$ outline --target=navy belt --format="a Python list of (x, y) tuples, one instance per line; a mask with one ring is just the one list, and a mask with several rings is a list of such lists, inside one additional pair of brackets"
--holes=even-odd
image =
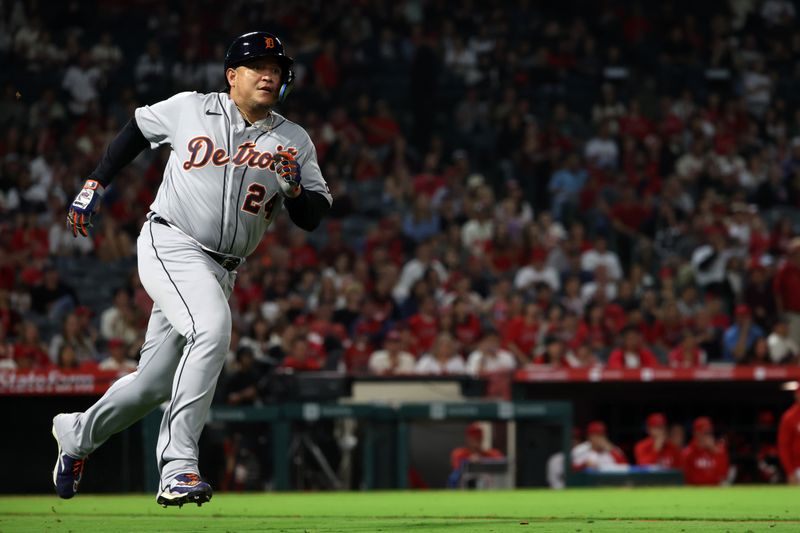
[[(242, 259), (234, 256), (230, 256), (212, 251), (203, 248), (204, 252), (223, 268), (228, 271), (233, 271), (242, 263)], [(150, 217), (151, 221), (167, 227), (171, 227), (170, 223), (158, 215), (154, 215)]]

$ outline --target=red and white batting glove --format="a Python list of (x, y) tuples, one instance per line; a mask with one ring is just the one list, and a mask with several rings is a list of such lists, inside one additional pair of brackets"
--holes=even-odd
[(100, 200), (104, 192), (104, 187), (98, 182), (94, 180), (88, 179), (81, 190), (73, 201), (68, 212), (67, 219), (68, 227), (72, 230), (74, 237), (81, 235), (88, 238), (88, 228), (92, 227), (91, 220), (92, 215), (99, 207)]
[(276, 163), (275, 164), (275, 171), (278, 177), (278, 181), (282, 192), (286, 197), (295, 198), (301, 193), (300, 183), (301, 179), (300, 166), (293, 154), (288, 151), (280, 151), (275, 154)]

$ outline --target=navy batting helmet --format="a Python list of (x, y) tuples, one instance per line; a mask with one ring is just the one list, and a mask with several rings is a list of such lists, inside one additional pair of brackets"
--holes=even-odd
[(291, 90), (294, 80), (294, 72), (292, 68), (294, 60), (285, 54), (283, 45), (279, 38), (269, 32), (257, 31), (244, 34), (236, 38), (229, 47), (226, 54), (224, 64), (225, 73), (230, 68), (234, 68), (252, 59), (264, 57), (274, 57), (280, 65), (282, 72), (281, 86), (279, 92), (279, 101), (285, 100)]

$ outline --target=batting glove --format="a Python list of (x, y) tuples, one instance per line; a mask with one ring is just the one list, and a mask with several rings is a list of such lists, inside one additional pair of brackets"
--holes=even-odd
[(279, 184), (284, 195), (290, 198), (296, 198), (301, 192), (300, 182), (301, 180), (300, 166), (293, 154), (288, 151), (278, 151), (276, 155), (275, 171), (279, 179)]
[(98, 182), (94, 180), (88, 179), (81, 190), (72, 203), (68, 212), (67, 219), (68, 227), (72, 230), (74, 237), (81, 235), (88, 238), (88, 228), (92, 227), (91, 220), (93, 214), (99, 207), (100, 200), (104, 192), (104, 187)]

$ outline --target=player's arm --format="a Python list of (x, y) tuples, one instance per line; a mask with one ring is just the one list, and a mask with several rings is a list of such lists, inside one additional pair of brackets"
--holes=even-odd
[(98, 208), (101, 197), (115, 175), (150, 145), (137, 125), (135, 117), (131, 119), (110, 143), (96, 168), (87, 179), (82, 189), (71, 204), (67, 218), (68, 224), (76, 238), (79, 234), (85, 237), (88, 236), (88, 229), (91, 225), (91, 217)]
[(301, 186), (301, 192), (297, 197), (293, 198), (286, 197), (284, 204), (293, 223), (299, 227), (307, 231), (312, 231), (318, 227), (322, 219), (327, 213), (331, 206), (326, 197), (317, 192), (307, 190)]

